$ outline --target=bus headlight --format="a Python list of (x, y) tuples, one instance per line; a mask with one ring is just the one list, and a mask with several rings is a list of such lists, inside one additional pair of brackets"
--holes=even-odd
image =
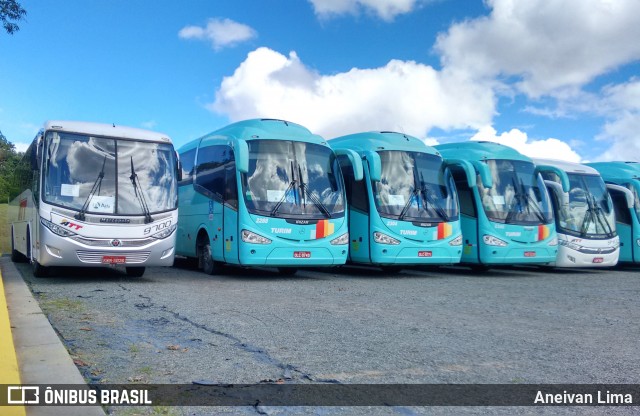
[(571, 242), (567, 240), (560, 240), (559, 243), (560, 245), (576, 251), (580, 251), (584, 248), (582, 246), (573, 242)]
[(507, 246), (507, 242), (506, 242), (491, 235), (484, 235), (483, 238), (484, 243), (488, 245), (494, 246), (498, 246), (502, 247)]
[(330, 241), (330, 244), (333, 245), (344, 245), (349, 243), (349, 235), (350, 234), (346, 233)]
[(176, 230), (177, 226), (177, 224), (173, 224), (172, 226), (153, 235), (150, 237), (157, 239), (163, 239), (168, 237)]
[(460, 246), (462, 243), (462, 235), (459, 235), (459, 236), (455, 238), (449, 242), (449, 245), (454, 246)]
[(548, 243), (548, 246), (557, 246), (558, 244), (558, 239), (559, 238), (555, 237)]
[(385, 234), (380, 232), (374, 232), (374, 241), (381, 244), (396, 245), (400, 244), (400, 241)]
[(72, 232), (65, 228), (61, 226), (47, 220), (43, 218), (41, 218), (40, 222), (51, 231), (55, 234), (59, 236), (66, 237), (68, 237), (76, 235), (76, 233)]
[(254, 244), (269, 244), (273, 241), (265, 237), (264, 237), (245, 229), (243, 229), (241, 233), (241, 237), (242, 241), (247, 243)]

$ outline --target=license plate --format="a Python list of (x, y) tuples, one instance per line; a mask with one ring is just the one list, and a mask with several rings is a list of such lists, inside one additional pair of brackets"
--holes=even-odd
[(524, 253), (524, 257), (534, 257), (536, 256), (536, 252), (534, 251), (525, 251)]
[(598, 257), (594, 258), (592, 262), (595, 263), (603, 263), (603, 260), (605, 260), (601, 257)]
[(432, 257), (432, 251), (419, 251), (418, 253), (418, 257)]
[(295, 258), (311, 258), (311, 252), (307, 251), (294, 251), (293, 256)]
[(126, 256), (103, 256), (102, 259), (102, 264), (125, 264), (126, 262)]

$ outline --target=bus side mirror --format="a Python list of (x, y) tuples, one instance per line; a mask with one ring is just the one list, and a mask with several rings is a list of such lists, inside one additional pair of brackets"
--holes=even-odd
[(545, 180), (544, 182), (547, 188), (556, 195), (562, 206), (569, 206), (569, 193), (564, 191), (561, 185), (554, 181), (549, 180)]
[(475, 170), (474, 166), (468, 161), (460, 159), (447, 159), (443, 161), (448, 168), (454, 167), (458, 167), (464, 171), (467, 179), (468, 185), (471, 188), (477, 185), (476, 181), (476, 177)]
[(535, 170), (536, 174), (544, 172), (548, 172), (553, 173), (559, 177), (561, 182), (562, 190), (569, 193), (570, 187), (569, 179), (565, 171), (557, 167), (549, 165), (536, 165)]
[(183, 178), (182, 171), (182, 164), (180, 160), (178, 159), (177, 158), (176, 169), (177, 180), (181, 182)]
[(487, 164), (476, 160), (472, 160), (471, 163), (479, 174), (483, 185), (486, 188), (492, 188), (493, 184), (493, 179), (489, 168)]
[(363, 166), (362, 161), (358, 153), (350, 149), (335, 149), (334, 152), (338, 157), (342, 155), (347, 156), (353, 169), (354, 177), (355, 181), (359, 181), (363, 179)]
[(248, 145), (246, 141), (241, 139), (234, 139), (234, 145), (235, 159), (237, 170), (241, 173), (248, 173), (249, 167), (249, 156)]
[(635, 199), (633, 194), (630, 190), (625, 187), (617, 185), (611, 184), (606, 184), (608, 190), (617, 191), (624, 193), (627, 203), (627, 208), (629, 209), (633, 209), (634, 207), (634, 201)]
[(366, 151), (363, 159), (368, 161), (369, 167), (369, 175), (372, 181), (380, 182), (381, 178), (381, 161), (380, 157), (378, 153), (374, 151)]

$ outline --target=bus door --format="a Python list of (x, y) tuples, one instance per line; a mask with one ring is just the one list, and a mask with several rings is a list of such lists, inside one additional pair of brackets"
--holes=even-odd
[[(369, 191), (367, 184), (370, 183), (368, 172), (366, 172), (363, 180), (357, 181), (355, 179), (352, 166), (349, 160), (346, 156), (340, 155), (338, 158), (343, 176), (348, 209), (349, 233), (350, 238), (348, 260), (360, 263), (370, 263), (369, 237), (370, 229), (369, 223), (370, 217)], [(368, 171), (368, 163), (364, 160), (364, 170)]]
[(616, 221), (616, 230), (619, 237), (620, 247), (619, 262), (634, 262), (634, 254), (635, 244), (633, 236), (633, 215), (632, 208), (630, 208), (627, 195), (629, 191), (622, 187), (607, 184), (607, 187), (613, 202)]
[(238, 213), (238, 188), (236, 176), (236, 170), (235, 163), (231, 162), (225, 166), (225, 184), (223, 210), (223, 233), (224, 241), (223, 250), (225, 263), (239, 264), (238, 247), (238, 241), (239, 235), (238, 226), (239, 222)]
[(476, 201), (476, 196), (474, 192), (474, 188), (470, 187), (465, 172), (461, 169), (452, 166), (451, 170), (455, 183), (459, 201), (460, 211), (460, 221), (463, 238), (463, 242), (461, 262), (466, 263), (473, 263), (480, 262), (479, 253), (478, 219)]

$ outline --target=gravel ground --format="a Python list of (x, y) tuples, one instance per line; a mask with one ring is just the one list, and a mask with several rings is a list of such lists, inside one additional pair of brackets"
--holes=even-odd
[[(295, 277), (282, 277), (270, 270), (225, 269), (222, 275), (207, 277), (182, 260), (175, 268), (149, 268), (143, 278), (129, 278), (117, 269), (59, 269), (50, 278), (32, 278), (28, 265), (17, 265), (85, 377), (91, 383), (155, 383), (186, 384), (201, 382), (250, 384), (281, 379), (298, 383), (576, 383), (638, 383), (640, 363), (637, 347), (640, 331), (640, 280), (635, 269), (542, 271), (534, 268), (509, 268), (474, 275), (464, 268), (406, 270), (393, 276), (373, 269), (345, 267), (339, 269), (300, 271)], [(464, 408), (460, 407), (312, 408), (112, 408), (107, 410), (118, 415), (155, 414), (184, 415), (196, 414), (371, 414), (632, 414), (635, 408), (538, 408), (522, 407)]]

